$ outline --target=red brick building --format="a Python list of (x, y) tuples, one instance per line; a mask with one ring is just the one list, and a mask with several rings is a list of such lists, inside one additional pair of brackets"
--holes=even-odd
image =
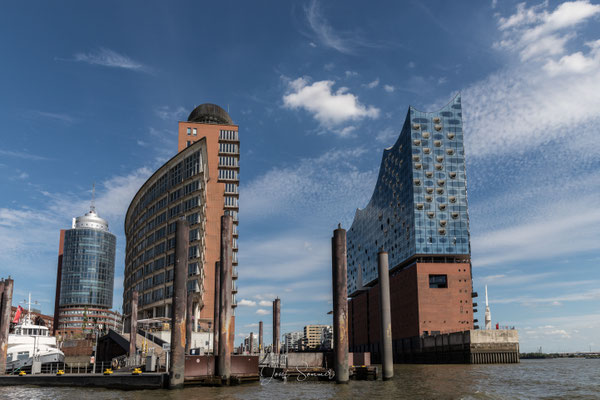
[[(236, 308), (237, 278), (238, 198), (240, 144), (237, 127), (225, 110), (215, 104), (202, 104), (193, 110), (186, 121), (178, 122), (178, 152), (151, 176), (141, 187), (129, 206), (125, 221), (125, 232), (127, 239), (123, 308), (125, 317), (125, 330), (127, 331), (130, 318), (132, 293), (135, 289), (139, 292), (138, 309), (138, 319), (170, 317), (172, 312), (175, 221), (184, 216), (190, 224), (190, 255), (188, 261), (188, 292), (195, 294), (193, 302), (194, 330), (212, 331), (215, 299), (215, 263), (220, 259), (220, 217), (226, 213), (233, 216), (233, 261), (232, 306)], [(230, 332), (235, 331), (233, 318)], [(230, 344), (232, 349), (234, 337), (232, 333)]]

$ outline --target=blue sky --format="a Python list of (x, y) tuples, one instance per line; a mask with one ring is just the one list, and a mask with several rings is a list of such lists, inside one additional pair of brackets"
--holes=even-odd
[(96, 181), (98, 213), (109, 220), (111, 231), (117, 235), (117, 251), (114, 308), (121, 308), (125, 242), (122, 220), (132, 196), (149, 175), (176, 152), (177, 121), (185, 119), (195, 105), (210, 101), (226, 108), (240, 128), (242, 144), (241, 160), (239, 286), (236, 330), (240, 340), (264, 320), (266, 338), (271, 338), (271, 299), (282, 297), (282, 332), (298, 330), (308, 323), (329, 323), (331, 305), (330, 236), (339, 221), (348, 228), (357, 207), (365, 207), (374, 187), (383, 148), (394, 143), (410, 105), (433, 112), (460, 91), (463, 98), (474, 286), (480, 294), (488, 283), (493, 321), (519, 328), (522, 350), (566, 351), (600, 349), (600, 223), (600, 152), (597, 145), (600, 116), (600, 3), (593, 1), (521, 3), (501, 0), (472, 2), (418, 1), (365, 3), (356, 1), (156, 2), (21, 2), (4, 4), (0, 22), (0, 276), (13, 276), (17, 301), (32, 291), (45, 313), (52, 313), (59, 231), (88, 209), (92, 183)]

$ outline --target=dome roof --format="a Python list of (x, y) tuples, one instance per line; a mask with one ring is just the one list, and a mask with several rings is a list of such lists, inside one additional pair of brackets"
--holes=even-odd
[(193, 110), (190, 114), (188, 118), (188, 122), (194, 122), (210, 124), (216, 124), (233, 125), (233, 122), (228, 113), (224, 109), (217, 105), (209, 103), (205, 103), (200, 105)]
[(98, 215), (93, 207), (89, 212), (82, 216), (76, 218), (73, 224), (73, 228), (87, 228), (98, 229), (108, 231), (108, 222), (102, 218), (98, 216)]

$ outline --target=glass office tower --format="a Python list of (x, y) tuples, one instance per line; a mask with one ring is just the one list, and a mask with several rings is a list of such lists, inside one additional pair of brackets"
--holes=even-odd
[(113, 298), (116, 237), (108, 231), (108, 224), (106, 220), (100, 218), (92, 206), (89, 212), (73, 220), (72, 229), (66, 230), (60, 233), (64, 238), (61, 242), (62, 261), (59, 267), (59, 287), (57, 291), (59, 311), (58, 330), (63, 333), (80, 331), (98, 326), (115, 328), (120, 322), (119, 317), (111, 310)]

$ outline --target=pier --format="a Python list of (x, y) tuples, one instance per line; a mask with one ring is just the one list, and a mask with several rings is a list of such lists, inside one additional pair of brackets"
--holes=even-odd
[(67, 374), (63, 375), (49, 374), (41, 374), (20, 376), (16, 375), (10, 375), (0, 376), (0, 386), (24, 385), (41, 386), (45, 387), (50, 386), (77, 387), (93, 387), (113, 389), (130, 390), (162, 389), (168, 387), (168, 375), (164, 373), (144, 373), (140, 375), (133, 375), (130, 373), (115, 373), (111, 375), (99, 374)]

